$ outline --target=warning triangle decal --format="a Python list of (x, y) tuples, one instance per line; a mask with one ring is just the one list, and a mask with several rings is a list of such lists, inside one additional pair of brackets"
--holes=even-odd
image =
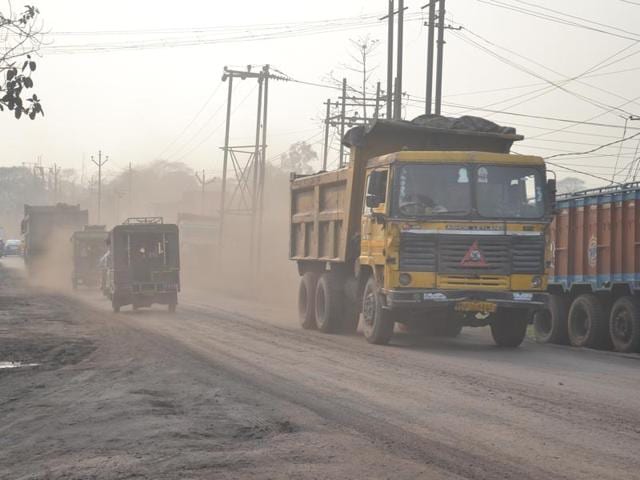
[(488, 266), (488, 265), (483, 254), (479, 248), (477, 239), (473, 243), (463, 258), (460, 263), (461, 266), (470, 267), (484, 267)]

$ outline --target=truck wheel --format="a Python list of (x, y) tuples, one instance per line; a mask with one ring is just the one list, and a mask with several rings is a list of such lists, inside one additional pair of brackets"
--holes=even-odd
[(609, 331), (611, 340), (616, 351), (627, 353), (637, 352), (640, 351), (640, 301), (634, 297), (626, 296), (618, 299), (614, 304), (612, 308), (609, 323)]
[(568, 328), (567, 324), (568, 306), (568, 299), (563, 295), (549, 295), (549, 309), (538, 312), (534, 315), (534, 330), (536, 339), (539, 343), (568, 344)]
[(298, 310), (300, 323), (303, 329), (316, 329), (315, 308), (315, 294), (318, 277), (317, 273), (307, 272), (301, 277), (298, 298)]
[(572, 346), (581, 347), (598, 347), (606, 343), (607, 337), (607, 321), (603, 305), (596, 295), (592, 294), (584, 294), (577, 297), (573, 302), (570, 308), (568, 318), (568, 331), (569, 341)]
[(515, 311), (499, 312), (490, 324), (491, 332), (494, 340), (497, 345), (501, 347), (514, 348), (519, 346), (523, 341), (525, 337), (528, 324), (527, 312), (523, 311), (513, 310)]
[(319, 279), (316, 287), (315, 306), (315, 315), (317, 328), (324, 333), (333, 333), (339, 330), (341, 326), (344, 314), (343, 309), (344, 302), (343, 283), (337, 274), (331, 273), (323, 273)]
[(121, 306), (116, 300), (112, 300), (112, 309), (114, 313), (119, 313), (120, 311)]
[(388, 343), (392, 337), (395, 322), (390, 311), (383, 309), (383, 303), (381, 295), (378, 293), (377, 282), (372, 275), (367, 282), (364, 290), (362, 311), (364, 336), (369, 343), (383, 345)]

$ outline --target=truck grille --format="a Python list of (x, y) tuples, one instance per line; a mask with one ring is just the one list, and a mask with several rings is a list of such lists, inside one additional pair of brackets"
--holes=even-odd
[(543, 236), (537, 237), (515, 237), (512, 246), (512, 273), (536, 273), (540, 274), (544, 272), (545, 241)]
[[(469, 273), (476, 274), (509, 274), (510, 253), (509, 248), (510, 238), (505, 236), (481, 236), (477, 237), (466, 235), (458, 235), (454, 236), (440, 236), (439, 241), (438, 272), (442, 273), (463, 274)], [(472, 267), (460, 264), (470, 248), (476, 241), (487, 265), (485, 266)]]
[[(545, 241), (544, 236), (507, 236), (503, 235), (489, 236), (457, 235), (436, 235), (402, 232), (400, 238), (400, 255), (399, 262), (400, 270), (418, 272), (427, 271), (455, 275), (482, 275), (539, 274), (544, 272), (544, 261)], [(475, 241), (485, 260), (486, 266), (475, 266), (463, 265), (461, 262)]]
[(436, 270), (436, 252), (437, 240), (435, 236), (416, 233), (403, 232), (400, 237), (400, 255), (399, 264), (401, 270), (420, 272)]

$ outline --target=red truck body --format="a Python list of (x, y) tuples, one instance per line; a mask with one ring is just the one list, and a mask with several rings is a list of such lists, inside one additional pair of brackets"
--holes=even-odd
[(553, 343), (569, 343), (573, 345), (616, 350), (627, 353), (640, 351), (640, 182), (582, 191), (557, 197), (557, 213), (552, 223), (548, 246), (549, 272), (549, 310), (536, 316), (534, 323), (536, 336), (539, 341)]

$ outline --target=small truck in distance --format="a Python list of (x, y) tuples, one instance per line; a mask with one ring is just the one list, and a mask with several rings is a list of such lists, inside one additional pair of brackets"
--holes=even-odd
[(345, 168), (309, 175), (291, 175), (290, 258), (296, 262), (301, 277), (298, 300), (299, 317), (303, 328), (316, 328), (324, 332), (355, 332), (361, 316), (364, 335), (371, 344), (387, 344), (398, 322), (411, 331), (456, 337), (463, 326), (490, 326), (494, 340), (499, 346), (514, 347), (521, 343), (534, 313), (546, 307), (545, 239), (553, 213), (555, 180), (547, 180), (544, 161), (539, 157), (509, 154), (512, 143), (523, 138), (510, 129), (476, 117), (419, 117), (413, 121), (378, 120), (366, 127), (355, 127), (342, 140), (350, 149), (350, 160)]
[(174, 224), (165, 224), (161, 217), (128, 218), (122, 225), (115, 226), (110, 232), (107, 242), (109, 250), (104, 261), (103, 292), (111, 301), (114, 312), (119, 312), (122, 306), (131, 305), (135, 309), (142, 307), (149, 307), (153, 304), (167, 305), (170, 313), (175, 312), (178, 301), (178, 293), (180, 289), (180, 263), (178, 227)]
[(108, 233), (104, 225), (86, 225), (83, 230), (75, 231), (71, 238), (73, 253), (73, 261), (72, 286), (74, 290), (80, 285), (87, 287), (97, 287), (100, 283), (100, 260), (105, 254), (107, 250), (107, 243)]

